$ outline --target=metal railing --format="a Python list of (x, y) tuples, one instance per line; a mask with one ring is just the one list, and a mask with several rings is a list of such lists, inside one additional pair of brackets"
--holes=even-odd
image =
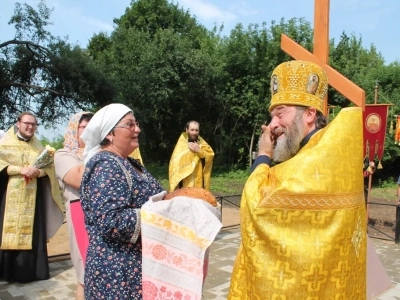
[(368, 228), (370, 228), (378, 232), (382, 235), (386, 237), (387, 238), (375, 237), (374, 238), (385, 240), (393, 241), (397, 244), (400, 244), (400, 204), (391, 204), (381, 203), (371, 202), (367, 202), (368, 206), (372, 205), (376, 205), (385, 206), (395, 207), (395, 232), (394, 237), (393, 237), (382, 231), (376, 228), (370, 224), (369, 219), (368, 222)]
[[(395, 235), (394, 237), (393, 237), (369, 224), (368, 225), (369, 228), (373, 229), (386, 237), (387, 238), (383, 238), (375, 237), (374, 238), (393, 241), (397, 244), (400, 244), (400, 204), (396, 205), (397, 204), (386, 204), (382, 203), (368, 202), (368, 205), (380, 205), (387, 206), (396, 207)], [(219, 207), (222, 219), (223, 214), (223, 210), (224, 206), (228, 203), (230, 205), (235, 207), (240, 208), (240, 203), (241, 194), (235, 195), (227, 195), (215, 197), (220, 205)], [(61, 257), (69, 255), (69, 253), (58, 254), (49, 256), (49, 258), (54, 258)], [(221, 227), (224, 229), (228, 229), (240, 225), (240, 221), (239, 223)]]
[[(230, 195), (220, 196), (216, 197), (217, 200), (220, 206), (219, 205), (221, 217), (222, 220), (223, 214), (223, 210), (224, 204), (228, 203), (234, 206), (235, 207), (240, 208), (240, 202), (241, 194), (237, 194), (239, 195)], [(240, 225), (240, 222), (236, 224), (232, 224), (228, 226), (223, 226), (222, 229), (226, 229)], [(236, 200), (237, 201), (233, 201), (232, 198), (235, 198)]]
[[(400, 204), (396, 205), (397, 204), (389, 204), (372, 202), (368, 202), (368, 205), (378, 205), (395, 207), (396, 214), (395, 223), (395, 233), (394, 237), (391, 236), (368, 223), (368, 227), (378, 232), (382, 235), (386, 237), (385, 240), (388, 240), (393, 241), (397, 244), (400, 244)], [(228, 195), (216, 197), (220, 205), (220, 209), (221, 217), (222, 219), (224, 203), (228, 203), (233, 206), (240, 207), (240, 199), (241, 195), (237, 195)], [(235, 226), (240, 225), (240, 223), (223, 227), (224, 229)], [(239, 200), (237, 201), (232, 201), (228, 199), (235, 198)], [(375, 237), (373, 237), (379, 239), (383, 239), (385, 238)]]

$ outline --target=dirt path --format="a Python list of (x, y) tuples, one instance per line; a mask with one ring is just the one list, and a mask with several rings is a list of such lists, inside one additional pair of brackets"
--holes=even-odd
[(47, 246), (48, 250), (48, 256), (58, 255), (62, 254), (69, 253), (69, 249), (68, 234), (67, 225), (66, 223), (62, 225), (53, 238), (51, 238)]

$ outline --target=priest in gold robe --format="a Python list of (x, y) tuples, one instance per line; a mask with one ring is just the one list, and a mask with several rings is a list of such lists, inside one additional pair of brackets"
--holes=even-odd
[(184, 131), (179, 138), (171, 157), (169, 165), (169, 191), (184, 187), (200, 187), (209, 190), (210, 188), (211, 175), (214, 153), (210, 145), (199, 135), (200, 125), (197, 121), (192, 120), (187, 123)]
[(354, 107), (343, 109), (334, 120), (327, 125), (323, 112), (323, 101), (327, 91), (328, 80), (324, 70), (314, 63), (302, 61), (291, 61), (279, 65), (272, 74), (270, 114), (272, 119), (268, 126), (262, 126), (263, 133), (260, 139), (259, 152), (243, 191), (240, 210), (242, 239), (232, 274), (228, 300), (273, 299), (311, 299), (315, 300), (338, 299), (366, 300), (366, 213), (363, 195), (362, 109)]
[(34, 134), (37, 128), (37, 119), (31, 112), (24, 112), (19, 115), (16, 125), (10, 128), (0, 142), (0, 279), (10, 282), (18, 282), (25, 283), (38, 280), (44, 280), (49, 278), (49, 272), (47, 248), (46, 241), (54, 235), (63, 222), (63, 206), (60, 189), (56, 177), (53, 165), (39, 169), (32, 166), (40, 153), (44, 148)]

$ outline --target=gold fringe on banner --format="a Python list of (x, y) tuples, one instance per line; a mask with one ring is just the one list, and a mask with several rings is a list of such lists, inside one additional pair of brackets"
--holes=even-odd
[(377, 169), (382, 169), (383, 167), (380, 160), (379, 160), (378, 164)]
[(375, 152), (374, 155), (378, 161), (378, 164), (377, 169), (382, 169), (383, 167), (379, 158), (378, 154), (378, 150), (379, 144), (378, 140), (376, 140), (374, 152)]

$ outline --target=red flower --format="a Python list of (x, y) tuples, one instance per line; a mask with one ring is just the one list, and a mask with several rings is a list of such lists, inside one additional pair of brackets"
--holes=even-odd
[(174, 256), (172, 260), (173, 264), (177, 266), (181, 265), (183, 262), (183, 258), (180, 256)]
[(182, 299), (182, 293), (178, 291), (174, 293), (174, 297), (178, 299)]
[(157, 298), (158, 290), (157, 288), (152, 282), (148, 281), (144, 281), (142, 284), (143, 298), (149, 300), (154, 300)]
[(152, 250), (152, 253), (153, 257), (157, 260), (161, 260), (165, 259), (167, 255), (167, 251), (165, 247), (161, 245), (155, 245)]

